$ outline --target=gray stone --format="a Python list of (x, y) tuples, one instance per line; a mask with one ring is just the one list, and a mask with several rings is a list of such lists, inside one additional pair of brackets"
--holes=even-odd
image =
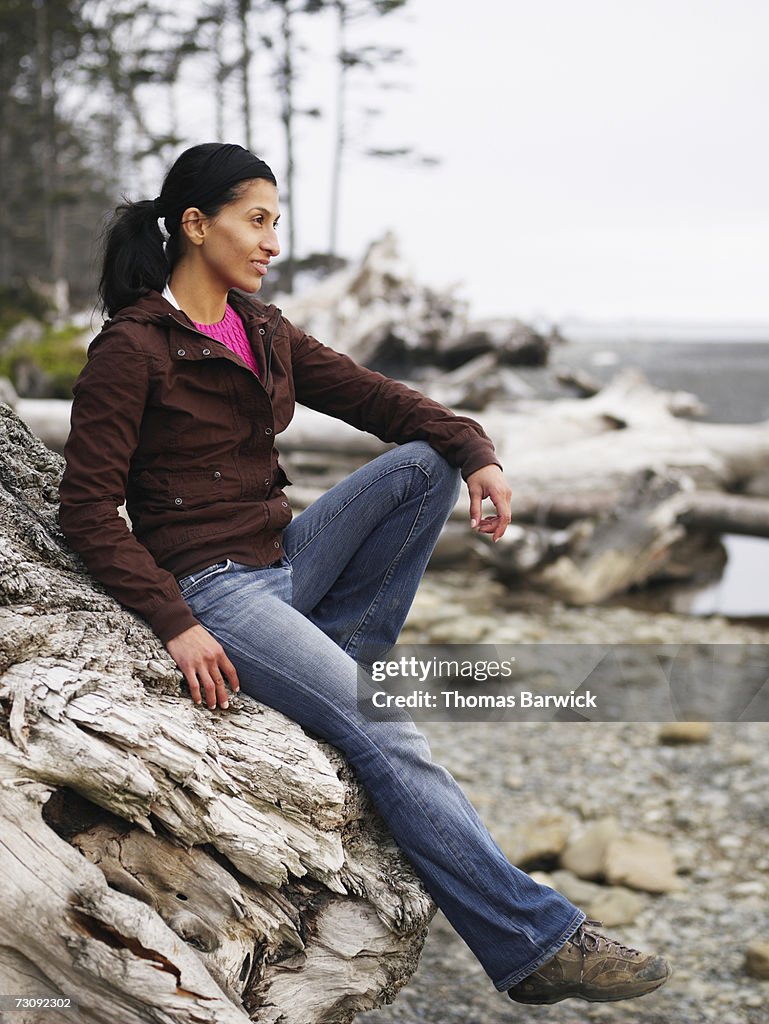
[(752, 764), (756, 759), (758, 751), (753, 747), (744, 743), (734, 743), (729, 752), (729, 761), (732, 765), (736, 766)]
[(610, 883), (626, 885), (631, 888), (653, 893), (669, 892), (681, 888), (681, 881), (678, 877), (672, 851), (668, 843), (658, 836), (640, 832), (630, 832), (610, 840), (605, 851), (605, 876)]
[(579, 836), (568, 844), (561, 858), (561, 865), (582, 879), (593, 879), (601, 877), (604, 873), (605, 856), (608, 843), (620, 834), (619, 825), (613, 817), (607, 817), (593, 823)]
[(595, 899), (591, 901), (585, 909), (590, 918), (601, 921), (604, 927), (612, 927), (632, 923), (640, 913), (643, 908), (643, 900), (639, 895), (623, 887), (607, 887), (601, 889)]
[(580, 878), (569, 870), (560, 869), (551, 873), (552, 883), (554, 887), (573, 903), (585, 909), (600, 897), (603, 890), (599, 884)]
[(638, 894), (622, 887), (606, 886), (579, 878), (570, 871), (560, 869), (551, 873), (549, 883), (573, 903), (583, 909), (589, 918), (600, 921), (605, 927), (612, 927), (633, 922), (643, 908), (643, 900)]
[(507, 787), (512, 790), (521, 790), (524, 786), (524, 779), (519, 773), (511, 773), (505, 776), (504, 782)]
[(569, 823), (563, 816), (556, 814), (544, 814), (535, 819), (517, 824), (507, 830), (500, 831), (496, 837), (498, 844), (510, 861), (520, 866), (558, 858), (564, 849), (570, 829)]
[(658, 737), (660, 743), (674, 745), (679, 745), (710, 742), (712, 732), (712, 725), (708, 722), (670, 722), (660, 726)]
[(769, 980), (769, 941), (760, 940), (750, 943), (746, 949), (744, 968), (746, 973), (751, 977), (762, 980)]
[(449, 643), (456, 642), (457, 638), (461, 637), (463, 643), (468, 644), (482, 642), (488, 633), (492, 625), (489, 619), (481, 616), (468, 615), (458, 619), (452, 619), (430, 624), (427, 628), (429, 633), (429, 643)]

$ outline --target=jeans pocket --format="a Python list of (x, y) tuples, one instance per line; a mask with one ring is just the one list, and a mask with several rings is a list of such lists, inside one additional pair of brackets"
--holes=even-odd
[(234, 564), (229, 558), (227, 560), (213, 564), (187, 576), (181, 578), (177, 581), (181, 592), (182, 597), (186, 598), (216, 577), (227, 571)]

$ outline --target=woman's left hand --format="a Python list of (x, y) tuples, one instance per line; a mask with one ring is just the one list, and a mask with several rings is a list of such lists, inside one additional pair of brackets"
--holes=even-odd
[[(512, 490), (508, 484), (500, 467), (495, 464), (490, 464), (468, 475), (467, 482), (470, 498), (470, 525), (480, 533), (491, 534), (494, 542), (498, 541), (504, 534), (511, 520), (511, 504)], [(482, 518), (482, 503), (485, 498), (490, 498), (498, 515)]]

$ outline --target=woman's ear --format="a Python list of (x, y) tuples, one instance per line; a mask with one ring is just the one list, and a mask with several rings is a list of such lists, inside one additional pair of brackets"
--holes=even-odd
[(192, 207), (185, 210), (181, 219), (181, 227), (185, 237), (189, 242), (195, 245), (201, 245), (204, 241), (208, 217), (198, 208)]

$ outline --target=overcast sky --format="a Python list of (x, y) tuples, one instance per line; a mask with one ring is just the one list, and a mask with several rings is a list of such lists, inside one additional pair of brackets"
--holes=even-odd
[[(459, 291), (479, 314), (539, 316), (558, 321), (568, 317), (665, 319), (769, 323), (769, 136), (766, 111), (769, 106), (769, 0), (410, 0), (407, 13), (383, 20), (379, 39), (406, 47), (412, 64), (392, 74), (409, 88), (382, 94), (386, 110), (369, 137), (372, 144), (413, 144), (442, 163), (432, 170), (360, 159), (347, 166), (341, 240), (345, 253), (358, 256), (370, 240), (388, 227), (396, 231), (407, 259), (420, 279)], [(326, 158), (302, 177), (297, 229), (302, 250), (322, 247), (326, 237)], [(312, 125), (303, 128), (304, 145), (312, 144)], [(322, 101), (326, 88), (318, 71), (317, 92)]]

